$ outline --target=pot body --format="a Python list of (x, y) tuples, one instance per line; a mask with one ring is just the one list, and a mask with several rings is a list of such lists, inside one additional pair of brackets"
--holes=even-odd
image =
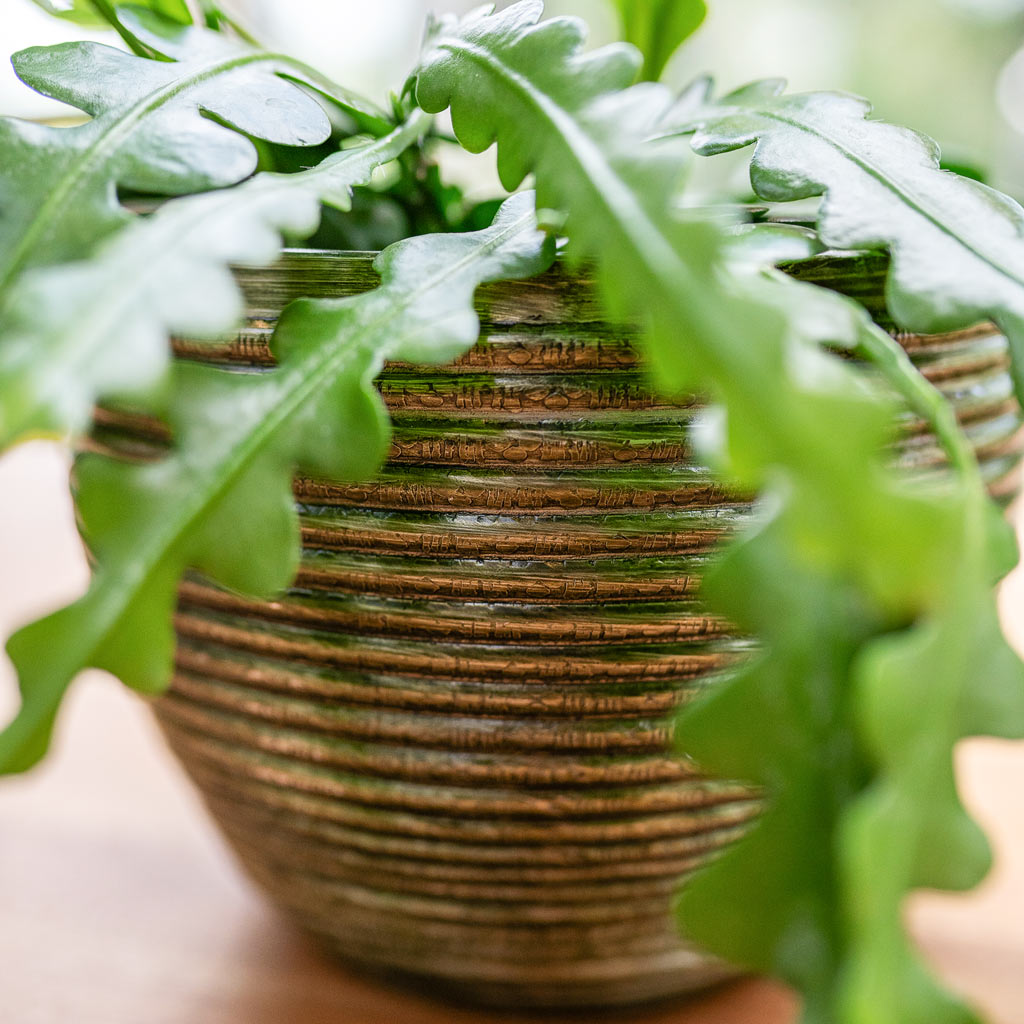
[[(301, 925), (346, 960), (500, 1005), (612, 1005), (680, 993), (722, 979), (731, 971), (682, 940), (670, 909), (674, 891), (704, 860), (742, 834), (758, 811), (757, 796), (737, 784), (704, 778), (685, 755), (685, 736), (672, 740), (672, 714), (725, 671), (747, 644), (701, 605), (697, 588), (710, 547), (748, 513), (746, 502), (722, 490), (690, 456), (686, 432), (697, 402), (660, 400), (649, 390), (628, 335), (603, 323), (589, 283), (556, 270), (535, 280), (481, 289), (482, 342), (454, 366), (430, 369), (389, 364), (379, 384), (396, 426), (390, 461), (375, 481), (356, 484), (297, 478), (294, 489), (302, 523), (303, 562), (293, 589), (274, 602), (251, 602), (192, 577), (181, 587), (175, 684), (155, 706), (160, 723), (246, 869)], [(1002, 338), (983, 328), (951, 336), (905, 339), (919, 364), (959, 403), (996, 493), (1012, 492), (1020, 438)], [(179, 342), (179, 355), (251, 366), (269, 364), (266, 341), (277, 313), (296, 294), (342, 296), (373, 285), (368, 256), (293, 251), (269, 271), (239, 271), (252, 319), (237, 339), (211, 347)], [(917, 472), (942, 461), (932, 439), (908, 418), (900, 459)], [(814, 264), (806, 271), (879, 292), (862, 266)]]

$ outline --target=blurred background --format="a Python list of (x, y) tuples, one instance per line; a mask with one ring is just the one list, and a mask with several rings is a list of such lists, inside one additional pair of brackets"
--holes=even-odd
[[(1024, 0), (745, 0), (709, 0), (709, 19), (675, 56), (665, 75), (670, 84), (681, 85), (701, 73), (712, 73), (722, 88), (733, 88), (754, 77), (783, 76), (798, 90), (841, 88), (870, 97), (880, 117), (917, 128), (937, 139), (948, 162), (977, 167), (991, 183), (1019, 198), (1024, 198)], [(263, 42), (301, 57), (337, 80), (378, 100), (400, 86), (416, 54), (426, 14), (431, 10), (463, 12), (479, 5), (476, 0), (233, 0), (223, 5), (240, 16)], [(28, 117), (59, 116), (59, 105), (32, 94), (16, 81), (5, 57), (21, 47), (87, 35), (46, 15), (28, 0), (0, 0), (0, 111)], [(616, 22), (610, 0), (547, 0), (549, 14), (581, 14), (590, 25), (594, 45), (616, 38)]]

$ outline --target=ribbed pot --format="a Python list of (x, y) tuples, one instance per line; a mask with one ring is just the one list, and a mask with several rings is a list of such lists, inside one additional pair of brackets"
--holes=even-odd
[[(379, 384), (396, 426), (390, 462), (372, 483), (295, 480), (305, 553), (295, 586), (277, 601), (249, 602), (193, 577), (180, 588), (177, 670), (172, 691), (155, 706), (163, 728), (247, 870), (302, 926), (347, 960), (504, 1005), (605, 1005), (643, 1000), (698, 988), (726, 975), (729, 969), (686, 945), (669, 913), (673, 892), (704, 859), (739, 836), (758, 808), (754, 795), (735, 784), (708, 779), (670, 744), (673, 711), (714, 680), (744, 644), (700, 604), (698, 586), (709, 548), (745, 514), (745, 502), (723, 491), (690, 456), (686, 434), (696, 401), (666, 402), (649, 391), (628, 333), (604, 323), (588, 282), (555, 270), (532, 281), (481, 289), (482, 341), (455, 365), (436, 370), (389, 364)], [(1005, 498), (1015, 487), (1020, 421), (1008, 378), (1005, 342), (988, 327), (951, 335), (901, 338), (923, 371), (957, 402), (994, 491)], [(215, 347), (179, 342), (179, 355), (248, 366), (270, 364), (266, 341), (282, 305), (297, 295), (345, 296), (374, 284), (369, 256), (295, 251), (269, 271), (238, 271), (252, 319), (236, 340)], [(817, 259), (798, 269), (878, 304), (884, 267), (872, 261)], [(900, 459), (915, 473), (942, 461), (932, 438), (908, 415)]]

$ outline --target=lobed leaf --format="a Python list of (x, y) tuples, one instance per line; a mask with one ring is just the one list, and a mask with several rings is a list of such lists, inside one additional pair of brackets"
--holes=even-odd
[(939, 168), (939, 149), (930, 138), (908, 129), (869, 119), (871, 107), (864, 99), (839, 93), (784, 94), (782, 80), (759, 81), (713, 101), (708, 82), (698, 82), (686, 95), (673, 119), (678, 131), (693, 134), (693, 148), (706, 156), (756, 144), (751, 159), (751, 184), (759, 197), (778, 202), (825, 195), (818, 219), (819, 235), (828, 246), (846, 249), (886, 248), (892, 253), (886, 300), (895, 320), (911, 331), (934, 332), (963, 328), (984, 319), (993, 319), (1006, 333), (1014, 350), (1017, 391), (1024, 397), (1024, 211), (1016, 202), (986, 185)]
[(162, 689), (169, 677), (173, 647), (171, 620), (178, 578), (186, 567), (195, 567), (226, 586), (254, 595), (269, 595), (290, 583), (299, 557), (298, 527), (291, 490), (292, 470), (350, 480), (373, 473), (388, 451), (388, 419), (372, 381), (386, 358), (443, 362), (472, 345), (479, 329), (472, 303), (475, 288), (484, 281), (529, 276), (542, 270), (552, 259), (552, 243), (537, 229), (530, 193), (509, 198), (490, 228), (474, 233), (414, 237), (384, 250), (375, 264), (383, 279), (379, 289), (343, 300), (299, 300), (284, 311), (270, 346), (280, 365), (266, 373), (240, 374), (187, 362), (176, 365), (169, 418), (177, 446), (165, 460), (139, 466), (90, 454), (79, 462), (77, 499), (84, 533), (98, 563), (91, 585), (83, 599), (15, 633), (7, 647), (19, 674), (23, 702), (17, 717), (0, 736), (0, 772), (28, 769), (44, 753), (62, 695), (78, 671), (89, 666), (107, 669), (146, 693)]
[(169, 202), (149, 218), (140, 219), (112, 239), (90, 259), (29, 271), (16, 282), (8, 300), (7, 317), (0, 333), (0, 449), (31, 434), (73, 432), (87, 427), (97, 398), (139, 397), (160, 382), (168, 364), (170, 333), (212, 338), (233, 329), (242, 312), (239, 290), (229, 269), (231, 262), (265, 266), (277, 259), (282, 235), (292, 238), (309, 236), (318, 226), (321, 202), (347, 209), (352, 186), (368, 183), (374, 168), (395, 158), (427, 129), (427, 118), (420, 113), (384, 137), (332, 155), (311, 170), (289, 174), (262, 173), (236, 187)]
[[(180, 61), (206, 57), (215, 59), (222, 53), (240, 49), (259, 49), (259, 47), (232, 18), (224, 13), (213, 0), (198, 0), (209, 27), (219, 31), (206, 31), (180, 19), (170, 18), (159, 8), (160, 0), (150, 0), (141, 6), (135, 3), (115, 6), (111, 23), (137, 47), (162, 59)], [(313, 68), (289, 56), (267, 54), (284, 63), (279, 75), (285, 80), (297, 82), (328, 100), (351, 118), (359, 129), (378, 136), (387, 133), (393, 126), (393, 118), (365, 98), (340, 86)], [(221, 24), (232, 30), (230, 35), (219, 34)]]
[[(952, 787), (951, 746), (962, 734), (1024, 730), (1024, 670), (999, 633), (991, 585), (1008, 567), (1014, 544), (940, 398), (923, 380), (910, 383), (905, 362), (846, 316), (835, 319), (807, 306), (806, 296), (774, 280), (735, 272), (727, 224), (680, 215), (673, 203), (679, 140), (654, 138), (670, 107), (667, 90), (647, 84), (628, 87), (636, 71), (636, 53), (619, 45), (585, 54), (582, 25), (571, 18), (539, 22), (543, 5), (527, 0), (494, 15), (487, 9), (436, 24), (411, 85), (429, 113), (450, 106), (455, 132), (466, 148), (478, 152), (497, 140), (499, 170), (508, 189), (533, 172), (540, 206), (562, 212), (576, 258), (592, 257), (609, 310), (640, 323), (653, 373), (663, 389), (702, 391), (719, 405), (702, 440), (716, 442), (718, 468), (733, 481), (763, 491), (758, 527), (731, 544), (707, 584), (714, 606), (761, 639), (761, 654), (681, 717), (678, 742), (710, 771), (764, 785), (771, 807), (749, 836), (686, 885), (680, 917), (689, 934), (725, 958), (784, 977), (804, 991), (806, 1021), (818, 1024), (925, 1024), (970, 1017), (928, 979), (908, 945), (898, 918), (904, 892), (919, 885), (964, 885), (985, 870), (985, 855)], [(941, 487), (916, 485), (888, 465), (883, 451), (892, 434), (894, 405), (863, 371), (821, 350), (823, 340), (866, 347), (895, 386), (927, 413), (954, 453), (958, 474)], [(983, 693), (969, 667), (983, 648), (988, 676)], [(950, 854), (941, 873), (925, 855), (945, 842)]]
[[(128, 224), (132, 218), (117, 198), (118, 188), (173, 196), (229, 186), (251, 175), (257, 164), (256, 148), (247, 136), (285, 145), (308, 146), (323, 142), (331, 133), (330, 123), (322, 106), (285, 77), (303, 77), (307, 68), (197, 26), (178, 26), (169, 38), (176, 41), (178, 60), (148, 60), (99, 43), (77, 42), (25, 49), (11, 58), (18, 76), (28, 85), (47, 96), (66, 102), (90, 115), (91, 120), (74, 127), (59, 128), (8, 118), (0, 119), (0, 306), (16, 277), (30, 267), (62, 262), (86, 256), (101, 241)], [(132, 22), (133, 30), (143, 37), (154, 25), (142, 12)]]

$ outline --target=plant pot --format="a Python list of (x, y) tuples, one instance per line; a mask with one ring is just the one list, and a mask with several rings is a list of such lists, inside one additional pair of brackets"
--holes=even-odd
[[(396, 427), (391, 460), (376, 480), (362, 484), (296, 480), (305, 556), (297, 582), (279, 601), (250, 602), (191, 577), (180, 589), (178, 666), (172, 691), (155, 704), (160, 723), (244, 866), (282, 908), (345, 960), (491, 1003), (536, 1006), (621, 1004), (681, 993), (726, 977), (731, 969), (685, 944), (670, 911), (674, 891), (690, 872), (744, 831), (758, 811), (756, 795), (733, 783), (706, 779), (671, 743), (673, 711), (713, 682), (745, 643), (701, 606), (697, 589), (707, 552), (748, 510), (690, 460), (686, 432), (696, 401), (664, 402), (650, 392), (627, 332), (605, 325), (589, 283), (557, 268), (533, 281), (486, 287), (478, 294), (484, 340), (456, 365), (436, 370), (391, 364), (380, 383)], [(918, 363), (955, 400), (977, 446), (994, 492), (1007, 498), (1015, 487), (1020, 421), (1008, 378), (1005, 343), (990, 328), (903, 341)], [(236, 339), (215, 347), (179, 342), (179, 355), (250, 366), (268, 364), (267, 338), (281, 306), (297, 295), (342, 296), (374, 284), (369, 255), (293, 251), (268, 271), (239, 270), (252, 321)], [(801, 276), (830, 281), (877, 306), (885, 268), (878, 261), (817, 259), (797, 268)], [(914, 472), (942, 462), (933, 440), (908, 417), (899, 458)]]

